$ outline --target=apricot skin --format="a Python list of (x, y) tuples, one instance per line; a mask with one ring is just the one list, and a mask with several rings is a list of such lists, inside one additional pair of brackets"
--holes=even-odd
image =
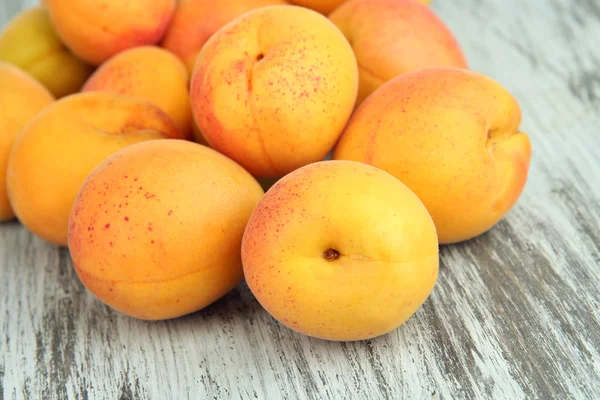
[(454, 243), (472, 238), (488, 230), (500, 220), (516, 203), (526, 183), (531, 156), (531, 144), (527, 135), (519, 130), (521, 111), (516, 99), (496, 81), (477, 73), (455, 68), (446, 67), (423, 69), (400, 76), (384, 85), (364, 102), (355, 113), (334, 152), (333, 158), (363, 162), (385, 170), (395, 176), (415, 192), (427, 207), (436, 225), (440, 243)]
[(438, 244), (434, 225), (423, 204), (406, 186), (389, 174), (371, 166), (349, 161), (325, 161), (306, 166), (284, 177), (270, 189), (254, 211), (247, 225), (242, 244), (242, 258), (246, 280), (252, 292), (264, 308), (281, 323), (296, 331), (319, 338), (341, 341), (368, 339), (391, 331), (406, 321), (425, 301), (434, 287), (438, 272)]
[(105, 0), (88, 0), (84, 1), (62, 0), (43, 0), (50, 14), (51, 19), (61, 39), (72, 52), (84, 61), (96, 66), (123, 50), (139, 46), (156, 44), (163, 38), (174, 11), (176, 0), (129, 0), (125, 1)]
[(0, 222), (9, 220), (15, 217), (8, 198), (6, 181), (8, 160), (14, 141), (23, 128), (42, 110), (55, 100), (46, 88), (25, 72), (10, 64), (0, 62), (0, 192)]
[(181, 134), (186, 138), (192, 138), (192, 116), (189, 101), (187, 72), (182, 62), (175, 56), (166, 50), (152, 46), (142, 46), (120, 52), (100, 66), (84, 85), (82, 91), (105, 91), (118, 94), (142, 98), (158, 106), (173, 119)]
[(211, 149), (194, 143), (178, 140), (159, 140), (133, 145), (111, 156), (95, 169), (86, 180), (75, 202), (69, 224), (69, 247), (75, 269), (83, 284), (99, 299), (115, 309), (133, 317), (150, 320), (173, 318), (199, 310), (221, 297), (235, 286), (243, 277), (240, 250), (244, 228), (251, 213), (264, 193), (259, 185), (245, 170), (231, 160)]
[(292, 0), (291, 2), (296, 5), (309, 8), (314, 10), (325, 15), (326, 15), (333, 11), (335, 8), (344, 3), (345, 0)]
[(309, 163), (322, 160), (334, 146), (354, 108), (358, 84), (358, 68), (350, 46), (339, 30), (323, 16), (311, 10), (294, 6), (270, 6), (250, 11), (232, 22), (212, 36), (199, 55), (191, 81), (190, 97), (194, 116), (200, 130), (211, 147), (233, 159), (258, 178), (279, 177)]
[(47, 9), (41, 7), (36, 7), (24, 11), (7, 24), (0, 34), (0, 61), (8, 62), (23, 69), (41, 83), (57, 98), (65, 96), (79, 91), (85, 81), (92, 72), (93, 68), (77, 58), (64, 46), (50, 20)]
[(80, 186), (92, 169), (110, 155), (131, 144), (151, 139), (180, 138), (180, 134), (171, 119), (157, 107), (143, 100), (100, 92), (88, 92), (68, 96), (46, 107), (21, 133), (14, 143), (8, 163), (7, 182), (9, 198), (16, 215), (24, 226), (41, 238), (55, 244), (63, 246), (67, 244), (68, 220), (72, 205)]
[(462, 68), (468, 67), (465, 57), (454, 35), (444, 23), (430, 8), (411, 0), (349, 0), (330, 14), (329, 19), (337, 25), (351, 43), (358, 62), (360, 81), (357, 105), (384, 83), (404, 73), (428, 67), (447, 66)]
[(213, 34), (223, 26), (244, 13), (253, 9), (265, 6), (287, 4), (285, 0), (237, 0), (223, 1), (201, 0), (180, 0), (177, 5), (172, 21), (162, 42), (162, 46), (177, 55), (185, 64), (190, 74), (193, 70), (197, 56), (204, 45)]
[[(338, 7), (348, 1), (346, 0), (291, 0), (294, 4), (305, 7), (310, 8), (323, 14), (328, 15), (332, 12)], [(412, 0), (424, 4), (429, 4), (431, 0)]]

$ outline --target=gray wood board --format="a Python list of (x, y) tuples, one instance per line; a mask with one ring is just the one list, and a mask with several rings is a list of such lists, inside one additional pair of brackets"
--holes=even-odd
[[(328, 342), (303, 336), (281, 326), (261, 308), (244, 284), (205, 310), (168, 322), (143, 322), (112, 312), (84, 289), (73, 270), (67, 250), (45, 244), (16, 223), (0, 224), (0, 398), (111, 398), (320, 399), (367, 398), (371, 399), (428, 398), (594, 398), (600, 393), (600, 133), (600, 3), (596, 0), (434, 0), (433, 7), (459, 38), (472, 68), (498, 80), (518, 98), (524, 112), (523, 129), (531, 135), (534, 150), (529, 182), (516, 208), (490, 232), (464, 244), (441, 247), (441, 268), (438, 283), (430, 299), (406, 324), (388, 335), (367, 341), (346, 343)], [(33, 1), (1, 0), (0, 25)]]

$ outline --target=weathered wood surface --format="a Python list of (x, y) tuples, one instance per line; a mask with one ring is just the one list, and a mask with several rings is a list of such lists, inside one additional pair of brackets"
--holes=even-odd
[[(597, 398), (600, 392), (600, 44), (600, 0), (434, 0), (433, 7), (456, 33), (474, 69), (496, 78), (519, 99), (524, 115), (523, 129), (533, 137), (534, 153), (529, 183), (517, 207), (489, 233), (467, 243), (441, 248), (441, 270), (437, 287), (423, 308), (401, 328), (386, 336), (364, 342), (332, 343), (301, 336), (279, 325), (260, 307), (244, 285), (204, 311), (169, 322), (140, 322), (111, 311), (85, 291), (71, 267), (68, 251), (44, 244), (15, 223), (0, 225), (0, 399), (39, 398), (123, 399), (132, 398), (299, 399), (499, 398)], [(20, 0), (1, 0), (0, 25), (24, 7)]]

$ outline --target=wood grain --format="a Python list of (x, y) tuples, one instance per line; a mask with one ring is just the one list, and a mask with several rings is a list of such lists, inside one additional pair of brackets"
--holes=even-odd
[[(67, 250), (46, 245), (15, 223), (0, 225), (0, 399), (42, 398), (113, 399), (177, 398), (244, 399), (423, 399), (486, 398), (505, 399), (594, 398), (600, 393), (600, 139), (600, 46), (600, 3), (596, 0), (434, 0), (433, 8), (456, 33), (473, 68), (498, 80), (518, 98), (524, 113), (523, 129), (532, 136), (534, 154), (529, 182), (516, 208), (489, 233), (466, 243), (441, 248), (441, 270), (437, 286), (423, 308), (402, 327), (388, 335), (368, 341), (345, 343), (327, 342), (302, 336), (283, 327), (266, 314), (244, 284), (204, 311), (172, 321), (151, 323), (134, 320), (109, 310), (84, 290), (73, 271)], [(0, 5), (0, 26), (31, 1), (5, 0)]]

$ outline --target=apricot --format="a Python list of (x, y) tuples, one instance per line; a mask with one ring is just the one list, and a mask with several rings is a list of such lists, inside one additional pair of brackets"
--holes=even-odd
[(309, 163), (322, 160), (333, 147), (343, 130), (354, 107), (358, 84), (358, 74), (356, 61), (349, 44), (339, 30), (323, 16), (311, 10), (294, 6), (271, 6), (249, 11), (221, 29), (209, 40), (200, 53), (191, 81), (191, 103), (194, 116), (200, 130), (210, 146), (238, 162), (257, 178), (279, 177)]
[(423, 69), (400, 76), (384, 85), (364, 102), (355, 113), (335, 150), (333, 158), (358, 161), (384, 169), (406, 184), (425, 204), (436, 225), (440, 243), (454, 243), (474, 237), (488, 230), (502, 218), (516, 203), (525, 185), (531, 156), (531, 146), (528, 136), (519, 130), (521, 111), (516, 99), (496, 81), (477, 73), (449, 67)]
[(0, 60), (16, 65), (31, 75), (41, 83), (57, 98), (79, 91), (85, 81), (93, 71), (92, 67), (75, 57), (63, 44), (57, 34), (50, 20), (47, 10), (42, 7), (36, 7), (24, 11), (7, 24), (0, 34)]
[(15, 217), (9, 202), (7, 191), (6, 173), (9, 155), (15, 139), (22, 129), (43, 109), (55, 100), (46, 88), (25, 72), (10, 64), (0, 62), (0, 192), (0, 222), (9, 220)]
[(36, 235), (52, 243), (63, 246), (67, 244), (68, 217), (74, 200), (81, 185), (92, 169), (110, 155), (131, 144), (151, 139), (180, 138), (178, 130), (170, 118), (156, 106), (143, 100), (100, 92), (92, 92), (70, 95), (46, 107), (21, 133), (15, 141), (8, 163), (7, 181), (9, 198), (15, 213), (24, 226)]
[[(291, 0), (294, 4), (305, 7), (310, 8), (323, 14), (327, 15), (334, 11), (338, 7), (348, 0)], [(431, 0), (411, 0), (424, 4), (429, 4)]]
[(397, 76), (407, 72), (427, 67), (448, 66), (467, 68), (467, 63), (457, 40), (442, 20), (438, 18), (430, 8), (413, 0), (349, 0), (331, 14), (330, 18), (341, 30), (351, 43), (358, 62), (360, 81), (357, 105), (384, 83)]
[(242, 258), (246, 280), (252, 292), (263, 307), (277, 320), (293, 330), (318, 338), (341, 341), (367, 339), (384, 334), (398, 327), (417, 311), (431, 293), (438, 276), (438, 243), (434, 224), (422, 202), (403, 184), (388, 173), (368, 165), (349, 161), (323, 161), (306, 166), (282, 178), (266, 194), (252, 214), (245, 231), (242, 244)]
[(97, 298), (117, 310), (137, 318), (151, 320), (174, 318), (201, 309), (227, 293), (243, 278), (240, 251), (243, 232), (252, 211), (263, 195), (263, 191), (251, 175), (233, 161), (211, 149), (194, 143), (178, 140), (167, 140), (135, 144), (111, 156), (95, 169), (86, 180), (75, 202), (69, 224), (69, 247), (76, 272), (83, 283)]
[(192, 137), (192, 117), (188, 91), (188, 75), (184, 65), (176, 56), (166, 50), (152, 46), (143, 46), (124, 51), (114, 56), (101, 65), (85, 84), (82, 91), (106, 91), (114, 93), (142, 98), (158, 106), (173, 119), (179, 130), (187, 139)]
[(318, 12), (326, 15), (333, 11), (336, 8), (347, 0), (291, 0), (294, 4), (312, 9)]
[(190, 74), (192, 73), (197, 56), (204, 45), (213, 34), (223, 26), (248, 11), (265, 6), (287, 4), (286, 0), (244, 0), (222, 1), (200, 0), (180, 0), (177, 5), (170, 25), (162, 42), (162, 46), (177, 55), (186, 65)]
[(197, 143), (207, 146), (209, 146), (209, 145), (198, 127), (196, 122), (192, 119), (192, 132), (193, 140)]
[(138, 46), (156, 44), (161, 40), (165, 33), (175, 8), (176, 0), (129, 0), (125, 1), (105, 0), (88, 0), (84, 1), (62, 0), (43, 0), (49, 11), (51, 19), (59, 35), (68, 48), (81, 59), (93, 65), (99, 65), (121, 51)]

